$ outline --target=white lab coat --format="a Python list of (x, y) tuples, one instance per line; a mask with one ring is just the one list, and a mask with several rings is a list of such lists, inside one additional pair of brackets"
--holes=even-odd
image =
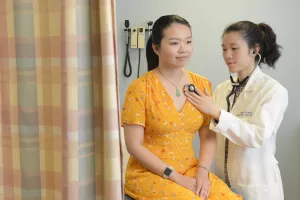
[[(232, 190), (243, 196), (245, 200), (284, 200), (281, 176), (275, 156), (276, 144), (276, 135), (286, 109), (288, 104), (288, 91), (278, 82), (262, 72), (260, 68), (256, 67), (248, 82), (236, 101), (230, 113), (227, 112), (227, 106), (226, 97), (232, 89), (231, 82), (227, 81), (219, 85), (214, 92), (214, 102), (222, 109), (218, 125), (212, 120), (210, 128), (217, 133), (217, 147), (215, 169), (215, 174), (224, 180), (224, 171), (225, 137), (229, 138), (228, 163), (228, 172)], [(232, 107), (233, 95), (231, 96), (230, 101)]]

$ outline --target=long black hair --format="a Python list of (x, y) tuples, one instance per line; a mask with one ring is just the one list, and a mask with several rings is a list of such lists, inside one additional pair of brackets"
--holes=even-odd
[(157, 54), (153, 51), (152, 44), (159, 46), (163, 37), (164, 37), (163, 33), (165, 29), (175, 23), (185, 25), (191, 28), (191, 27), (188, 21), (181, 17), (177, 15), (164, 15), (166, 16), (162, 16), (158, 19), (155, 22), (152, 29), (152, 34), (149, 38), (146, 48), (146, 55), (148, 66), (148, 71), (150, 71), (154, 69), (158, 66), (159, 62), (159, 58)]

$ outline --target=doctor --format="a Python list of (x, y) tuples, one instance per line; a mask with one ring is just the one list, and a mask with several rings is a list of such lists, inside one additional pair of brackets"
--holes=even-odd
[(259, 65), (263, 63), (273, 68), (275, 63), (280, 57), (280, 47), (276, 42), (276, 36), (272, 29), (269, 25), (263, 23), (257, 24), (247, 21), (240, 21), (229, 26), (225, 29), (222, 38), (223, 57), (231, 73), (237, 73), (237, 78), (233, 79), (231, 75), (229, 80), (217, 86), (213, 99), (207, 91), (206, 95), (196, 88), (196, 93), (185, 90), (188, 101), (204, 114), (210, 114), (213, 118), (210, 128), (217, 133), (216, 170), (216, 174), (225, 181), (232, 190), (243, 196), (245, 200), (284, 200), (282, 182), (277, 160), (275, 159), (276, 141), (277, 132), (288, 104), (288, 92), (280, 83), (262, 72)]

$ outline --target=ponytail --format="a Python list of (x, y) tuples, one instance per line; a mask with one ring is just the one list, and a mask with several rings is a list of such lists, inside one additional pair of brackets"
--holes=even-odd
[(275, 68), (275, 64), (281, 55), (281, 46), (277, 44), (276, 39), (276, 34), (275, 34), (270, 26), (264, 23), (261, 23), (257, 25), (259, 27), (263, 34), (261, 48), (260, 53), (261, 51), (261, 57), (262, 55), (261, 61), (266, 64), (273, 68)]
[(150, 71), (154, 69), (158, 66), (159, 62), (159, 58), (157, 54), (154, 51), (152, 47), (152, 35), (150, 35), (150, 36), (147, 43), (146, 50), (146, 55), (148, 67), (148, 71)]

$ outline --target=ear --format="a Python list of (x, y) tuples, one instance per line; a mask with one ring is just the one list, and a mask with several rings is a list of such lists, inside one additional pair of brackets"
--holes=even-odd
[(159, 54), (159, 45), (153, 44), (152, 45), (153, 50), (158, 56)]
[(258, 45), (256, 45), (256, 46), (250, 49), (251, 54), (255, 56), (257, 55), (257, 52), (258, 54), (260, 50), (260, 46)]

